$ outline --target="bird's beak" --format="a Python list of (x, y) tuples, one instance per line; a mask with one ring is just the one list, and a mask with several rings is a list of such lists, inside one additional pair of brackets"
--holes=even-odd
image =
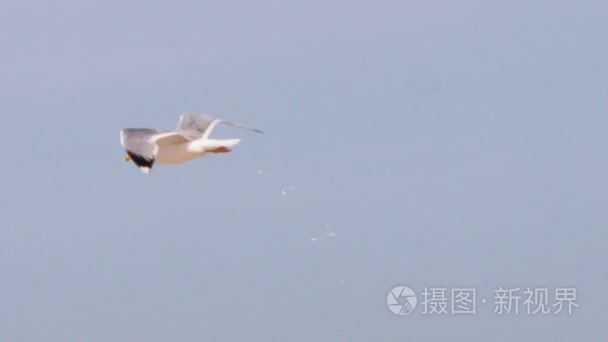
[(124, 158), (125, 163), (126, 162), (131, 161), (131, 157), (128, 155), (127, 154)]

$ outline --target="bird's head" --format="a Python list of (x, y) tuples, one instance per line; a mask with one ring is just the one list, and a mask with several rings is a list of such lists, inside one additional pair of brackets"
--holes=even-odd
[(125, 163), (126, 162), (131, 161), (131, 157), (127, 154), (124, 158)]

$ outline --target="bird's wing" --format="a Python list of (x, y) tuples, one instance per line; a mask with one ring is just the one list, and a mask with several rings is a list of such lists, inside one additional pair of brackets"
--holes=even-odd
[(253, 131), (259, 133), (263, 133), (261, 130), (253, 129), (238, 123), (224, 120), (216, 118), (209, 114), (201, 113), (189, 113), (180, 115), (180, 120), (176, 131), (192, 140), (201, 138), (203, 139), (207, 139), (217, 124), (221, 123)]
[(121, 143), (124, 148), (131, 159), (136, 165), (145, 170), (149, 170), (153, 165), (160, 145), (179, 143), (189, 141), (183, 136), (175, 132), (169, 132), (152, 129), (136, 128), (121, 129)]
[(209, 134), (205, 132), (210, 132), (217, 123), (215, 123), (219, 120), (208, 114), (200, 114), (189, 113), (180, 115), (179, 122), (176, 131), (192, 140), (193, 140), (205, 137), (209, 135)]

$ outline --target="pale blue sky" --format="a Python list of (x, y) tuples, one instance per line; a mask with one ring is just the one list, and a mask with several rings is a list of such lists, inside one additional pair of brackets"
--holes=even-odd
[[(3, 1), (0, 16), (0, 95), (3, 154), (0, 235), (0, 341), (380, 341), (491, 340), (496, 341), (597, 340), (604, 330), (606, 274), (607, 108), (606, 4), (599, 1), (310, 1), (306, 2), (264, 1)], [(244, 139), (233, 152), (174, 167), (157, 167), (148, 177), (124, 161), (118, 133), (122, 127), (173, 128), (183, 111), (206, 111), (265, 130), (264, 136), (224, 127), (217, 134)], [(419, 293), (426, 287), (476, 287), (479, 298), (491, 300), (495, 287), (577, 287), (579, 308), (572, 316), (495, 316), (492, 303), (478, 306), (477, 316), (425, 316), (418, 310), (407, 317), (394, 316), (385, 306), (388, 290), (403, 283)], [(312, 243), (311, 238), (331, 231), (337, 236)], [(282, 187), (297, 186), (288, 196), (281, 196)]]

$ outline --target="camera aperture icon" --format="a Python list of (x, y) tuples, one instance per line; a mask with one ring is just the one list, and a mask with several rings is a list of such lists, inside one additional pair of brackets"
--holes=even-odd
[(387, 306), (394, 314), (399, 315), (406, 315), (412, 312), (415, 308), (417, 304), (417, 297), (413, 290), (408, 287), (404, 286), (397, 286), (390, 291), (387, 296)]

